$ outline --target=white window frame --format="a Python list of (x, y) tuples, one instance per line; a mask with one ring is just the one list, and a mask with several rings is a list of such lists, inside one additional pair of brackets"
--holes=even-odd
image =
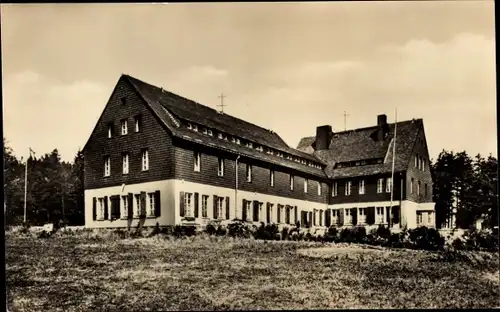
[(338, 196), (338, 182), (334, 182), (333, 184), (332, 193), (332, 197), (334, 197)]
[(140, 214), (140, 205), (141, 201), (140, 194), (135, 194), (134, 197), (134, 217), (138, 217)]
[(218, 139), (223, 139), (223, 137), (222, 133), (218, 133), (218, 137), (217, 135)]
[(98, 218), (96, 219), (103, 220), (104, 220), (104, 198), (98, 198), (99, 208), (98, 214)]
[(194, 169), (192, 169), (196, 172), (200, 172), (201, 166), (201, 153), (196, 151), (194, 153)]
[(346, 196), (350, 196), (351, 194), (352, 182), (350, 181), (346, 181), (345, 186), (345, 194)]
[(202, 217), (207, 218), (208, 216), (208, 202), (209, 196), (207, 195), (202, 195), (202, 213)]
[(376, 210), (375, 213), (376, 217), (375, 218), (375, 223), (378, 224), (383, 224), (384, 222), (384, 207), (376, 207), (375, 210)]
[(198, 126), (197, 125), (193, 125), (193, 129), (191, 129), (195, 131), (198, 132)]
[(148, 149), (146, 149), (142, 151), (142, 155), (141, 160), (142, 158), (142, 171), (148, 171), (149, 169), (149, 153)]
[(294, 189), (294, 176), (292, 175), (290, 175), (290, 190), (293, 191)]
[(218, 197), (217, 200), (217, 219), (223, 219), (224, 200), (224, 198), (222, 197)]
[(236, 138), (236, 144), (238, 145), (242, 144), (241, 143), (239, 138)]
[(104, 163), (104, 175), (105, 177), (109, 177), (110, 175), (111, 170), (110, 169), (110, 156), (105, 156)]
[(124, 217), (128, 216), (128, 196), (124, 195), (126, 196), (121, 196), (122, 208), (122, 218), (126, 218)]
[(127, 135), (128, 133), (128, 123), (127, 119), (123, 119), (120, 121), (121, 129), (121, 135)]
[(208, 129), (207, 132), (209, 136), (213, 136), (213, 134), (212, 130)]
[(206, 128), (203, 128), (202, 131), (203, 134), (207, 134), (208, 133)]
[(366, 224), (367, 212), (367, 208), (363, 208), (358, 208), (358, 223), (361, 224)]
[(365, 180), (360, 180), (359, 183), (359, 194), (365, 194)]
[(386, 178), (386, 193), (390, 193), (391, 191), (392, 183), (392, 179), (393, 178), (390, 177)]
[(129, 155), (128, 153), (124, 153), (123, 155), (122, 153), (122, 173), (124, 174), (128, 174), (129, 172)]
[(140, 118), (139, 116), (135, 116), (134, 119), (135, 132), (137, 133), (140, 132)]
[(428, 218), (428, 225), (432, 225), (433, 223), (433, 214), (432, 212), (428, 212), (427, 216)]
[(249, 183), (253, 182), (252, 181), (252, 165), (248, 164), (246, 164), (246, 181)]
[(108, 127), (108, 138), (112, 138), (112, 131), (113, 125), (109, 124)]
[(155, 193), (153, 192), (151, 193), (147, 193), (148, 207), (149, 208), (147, 212), (149, 216), (154, 216), (155, 214)]
[(321, 182), (317, 182), (318, 192), (318, 196), (321, 196), (322, 193), (321, 188)]
[(307, 193), (308, 191), (308, 180), (306, 177), (304, 180), (304, 193)]
[(345, 223), (348, 224), (352, 224), (352, 213), (351, 209), (346, 209), (344, 210), (345, 212)]
[(192, 197), (193, 199), (193, 194), (191, 193), (186, 193), (188, 192), (184, 193), (184, 212), (186, 217), (194, 217), (194, 211), (192, 201), (193, 203)]
[(251, 206), (252, 202), (251, 201), (247, 201), (245, 202), (246, 216), (246, 220), (244, 221), (248, 221), (253, 219), (253, 214), (251, 212)]
[(423, 215), (420, 211), (420, 213), (417, 213), (417, 225), (421, 225), (423, 222)]
[(384, 179), (383, 178), (379, 178), (377, 181), (377, 193), (383, 193), (383, 183)]
[(220, 157), (218, 159), (218, 175), (219, 177), (223, 177), (224, 175), (224, 159)]
[(275, 174), (274, 170), (270, 170), (270, 186), (273, 187), (274, 187)]

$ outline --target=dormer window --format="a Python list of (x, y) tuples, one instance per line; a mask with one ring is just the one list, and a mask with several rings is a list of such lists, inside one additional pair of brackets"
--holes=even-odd
[(207, 131), (209, 136), (213, 136), (213, 134), (212, 130), (208, 129)]
[(112, 134), (113, 130), (112, 132), (113, 128), (113, 124), (108, 124), (108, 138), (112, 138)]
[(198, 131), (198, 126), (197, 125), (193, 125), (193, 129), (194, 131)]
[(240, 139), (238, 138), (236, 138), (236, 144), (240, 145)]
[(121, 97), (121, 101), (122, 105), (125, 105), (126, 103), (126, 97)]
[(207, 134), (207, 129), (205, 128), (203, 128), (202, 131), (203, 134)]
[(219, 139), (223, 139), (223, 137), (222, 133), (218, 133), (218, 137)]
[(236, 139), (233, 137), (231, 137), (231, 142), (234, 143), (236, 142)]
[(187, 126), (188, 129), (192, 129), (192, 127), (191, 123), (188, 123)]
[(224, 140), (226, 140), (227, 142), (228, 138), (227, 135), (225, 135), (223, 136)]

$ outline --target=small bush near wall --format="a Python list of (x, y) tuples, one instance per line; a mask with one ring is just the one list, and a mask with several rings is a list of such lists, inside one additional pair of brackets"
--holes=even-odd
[(227, 232), (229, 236), (236, 238), (236, 237), (241, 238), (248, 238), (252, 235), (252, 231), (249, 225), (245, 222), (238, 220), (230, 223), (227, 227)]
[(439, 233), (436, 229), (424, 227), (417, 227), (419, 228), (412, 229), (408, 231), (409, 239), (411, 245), (414, 249), (431, 250), (442, 250), (444, 246), (444, 239)]
[(495, 232), (488, 230), (481, 231), (473, 230), (469, 230), (464, 233), (463, 238), (463, 244), (455, 243), (458, 247), (467, 250), (475, 250), (490, 251), (494, 252), (499, 250), (498, 233), (498, 228)]

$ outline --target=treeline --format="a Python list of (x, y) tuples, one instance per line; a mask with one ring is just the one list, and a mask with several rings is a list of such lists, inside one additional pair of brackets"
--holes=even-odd
[[(491, 156), (485, 158), (479, 155), (472, 158), (465, 152), (455, 153), (443, 150), (436, 161), (430, 166), (434, 182), (433, 195), (436, 206), (436, 224), (439, 228), (452, 213), (452, 208), (455, 204), (457, 209), (456, 216), (457, 226), (465, 229), (470, 228), (478, 218), (483, 217), (487, 227), (498, 226), (498, 164), (497, 159)], [(71, 163), (62, 161), (56, 148), (52, 153), (43, 155), (39, 158), (32, 156), (28, 159), (27, 218), (30, 225), (42, 225), (48, 222), (53, 223), (64, 219), (66, 224), (77, 225), (84, 225), (83, 153), (79, 151)], [(15, 225), (22, 224), (24, 213), (24, 184), (26, 160), (17, 159), (4, 138), (4, 182), (5, 220), (7, 225)]]
[(459, 228), (468, 229), (480, 218), (484, 218), (484, 223), (486, 227), (491, 228), (498, 225), (498, 163), (496, 158), (492, 156), (485, 158), (479, 155), (472, 158), (465, 152), (455, 153), (443, 150), (440, 154), (436, 162), (431, 164), (431, 170), (433, 177), (434, 184), (433, 191), (433, 198), (436, 205), (436, 223), (439, 228), (451, 214), (453, 207), (456, 207), (456, 223)]
[[(58, 223), (62, 221), (68, 225), (84, 225), (84, 199), (83, 176), (83, 153), (79, 150), (72, 163), (61, 161), (59, 153), (56, 149), (49, 154), (45, 154), (40, 157), (32, 154), (27, 161), (28, 165), (27, 177), (26, 217), (28, 225), (42, 225), (46, 223)], [(5, 137), (3, 141), (4, 161), (4, 189), (5, 225), (18, 225), (23, 224), (24, 214), (25, 172), (26, 159), (19, 159), (15, 156)]]

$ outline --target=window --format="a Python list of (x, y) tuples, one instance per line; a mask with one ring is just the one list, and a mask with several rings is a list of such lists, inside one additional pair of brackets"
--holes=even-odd
[(224, 160), (221, 158), (219, 158), (218, 161), (218, 176), (221, 176), (221, 178), (224, 174)]
[(224, 198), (222, 197), (217, 197), (217, 217), (218, 219), (222, 219), (223, 217), (223, 210)]
[(155, 193), (148, 193), (148, 204), (149, 202), (148, 210), (147, 212), (149, 216), (154, 216), (155, 214)]
[(196, 172), (200, 172), (200, 161), (201, 163), (200, 157), (200, 153), (198, 152), (194, 152), (194, 171)]
[(410, 194), (413, 194), (414, 190), (414, 180), (415, 179), (411, 178), (410, 183)]
[(136, 133), (140, 131), (141, 125), (141, 116), (136, 116), (134, 119), (135, 131)]
[(223, 139), (223, 137), (222, 133), (218, 133), (218, 137), (219, 139)]
[(206, 195), (202, 195), (202, 217), (206, 218), (208, 217), (208, 213), (207, 209), (208, 205), (208, 197), (210, 197)]
[(236, 138), (236, 144), (240, 145), (240, 139), (238, 138)]
[(246, 178), (247, 182), (252, 182), (252, 166), (248, 164), (246, 166)]
[(376, 224), (382, 224), (384, 220), (384, 207), (376, 207)]
[(188, 123), (187, 126), (188, 129), (192, 129), (192, 127), (191, 123)]
[(124, 105), (126, 104), (126, 97), (121, 97), (121, 100), (120, 98), (122, 105)]
[(213, 136), (213, 134), (212, 130), (208, 129), (210, 130), (207, 131), (209, 136)]
[(274, 219), (273, 214), (273, 208), (274, 204), (270, 203), (268, 203), (269, 211), (268, 216), (267, 223), (269, 223), (273, 222)]
[(129, 172), (129, 155), (128, 153), (124, 153), (123, 155), (122, 153), (122, 158), (123, 174), (128, 174)]
[(246, 219), (244, 220), (249, 220), (251, 219), (250, 215), (251, 217), (251, 201), (246, 201), (245, 203)]
[(193, 125), (193, 130), (197, 132), (198, 130), (198, 126), (197, 125)]
[(420, 191), (421, 183), (419, 180), (417, 183), (417, 195), (420, 195)]
[(333, 197), (337, 196), (338, 192), (338, 183), (336, 182), (333, 183), (332, 193), (332, 197)]
[(270, 170), (270, 184), (273, 188), (274, 186), (274, 170)]
[(386, 181), (386, 192), (389, 193), (391, 192), (392, 186), (392, 178), (387, 178)]
[(290, 175), (290, 190), (293, 191), (294, 189), (294, 176), (292, 175)]
[(308, 179), (304, 179), (304, 192), (307, 193), (308, 187)]
[(113, 126), (112, 124), (108, 124), (108, 138), (112, 138), (112, 134)]
[(352, 222), (352, 214), (351, 209), (345, 209), (345, 216), (346, 222), (347, 224), (351, 224)]
[(103, 220), (104, 218), (104, 198), (100, 198), (98, 199), (99, 203), (99, 206), (98, 219)]
[(321, 184), (319, 181), (317, 184), (318, 194), (318, 196), (321, 196)]
[(145, 148), (142, 152), (142, 171), (147, 171), (149, 168), (149, 161), (148, 150), (146, 149)]
[(134, 217), (138, 217), (140, 214), (140, 196), (138, 193), (136, 196), (135, 194), (135, 199), (134, 203), (135, 201), (134, 212)]
[(185, 216), (188, 217), (194, 217), (192, 203), (192, 193), (185, 193), (184, 196), (184, 202)]
[(418, 168), (418, 155), (416, 155), (415, 158), (415, 168)]
[(122, 218), (124, 218), (128, 216), (128, 196), (122, 196), (122, 214), (121, 212)]
[(359, 213), (359, 217), (358, 222), (361, 224), (367, 223), (366, 222), (367, 208), (360, 208), (358, 209)]
[(207, 129), (205, 128), (203, 128), (202, 131), (203, 134), (207, 134)]
[(433, 215), (430, 211), (428, 214), (428, 223), (430, 226), (433, 222), (432, 223), (433, 220), (432, 219)]
[(319, 210), (319, 226), (322, 226), (323, 224), (323, 219), (322, 221), (323, 217), (323, 210)]
[(359, 183), (359, 194), (365, 194), (365, 182), (364, 180), (360, 180)]
[(345, 184), (345, 195), (347, 196), (351, 195), (351, 189), (352, 183), (351, 181), (347, 181)]
[(127, 121), (128, 120), (125, 119), (121, 120), (121, 135), (126, 135), (128, 132), (128, 128)]
[(377, 193), (382, 193), (383, 191), (383, 178), (379, 178), (377, 181)]
[(422, 213), (417, 213), (417, 225), (420, 224), (422, 224), (423, 220), (423, 218)]
[(247, 145), (247, 147), (252, 148), (253, 146), (254, 145), (250, 142), (248, 142)]
[(109, 156), (105, 156), (104, 159), (104, 176), (106, 177), (110, 176), (110, 158)]

